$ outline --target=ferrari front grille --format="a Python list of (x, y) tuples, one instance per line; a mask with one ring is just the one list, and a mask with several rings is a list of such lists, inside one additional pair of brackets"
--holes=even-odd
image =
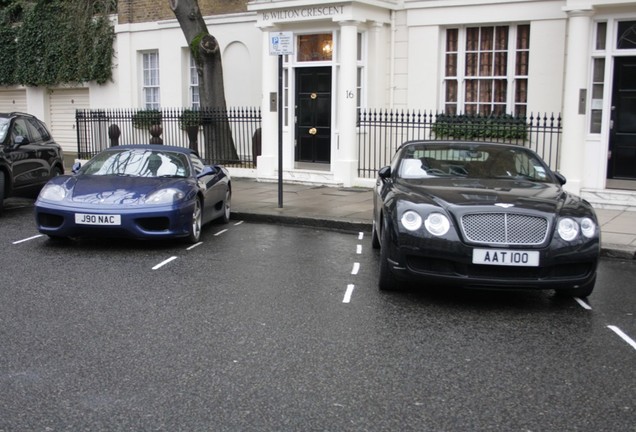
[(546, 218), (528, 215), (509, 213), (479, 213), (477, 214), (466, 214), (461, 217), (461, 226), (466, 239), (471, 242), (487, 244), (526, 245), (538, 245), (544, 242), (548, 233), (548, 222)]

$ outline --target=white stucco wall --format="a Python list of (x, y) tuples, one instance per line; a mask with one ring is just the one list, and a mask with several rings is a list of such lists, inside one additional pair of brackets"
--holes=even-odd
[[(160, 95), (162, 107), (180, 107), (189, 105), (189, 50), (184, 36), (176, 20), (151, 23), (129, 24), (116, 26), (118, 55), (116, 60), (115, 79), (117, 85), (107, 86), (102, 90), (100, 108), (105, 105), (125, 108), (142, 106), (142, 77), (141, 52), (155, 50), (159, 51), (160, 73)], [(261, 99), (261, 79), (262, 57), (261, 33), (255, 26), (255, 17), (249, 13), (239, 15), (207, 20), (209, 32), (218, 40), (222, 53), (227, 106), (259, 106)], [(106, 87), (113, 87), (110, 92)]]

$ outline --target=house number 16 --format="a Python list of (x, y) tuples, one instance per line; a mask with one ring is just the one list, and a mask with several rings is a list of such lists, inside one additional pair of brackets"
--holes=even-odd
[(354, 92), (350, 90), (346, 90), (345, 95), (345, 96), (347, 99), (351, 99), (354, 98)]

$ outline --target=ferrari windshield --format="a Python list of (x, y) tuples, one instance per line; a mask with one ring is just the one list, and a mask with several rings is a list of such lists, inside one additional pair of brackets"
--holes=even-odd
[(99, 154), (89, 161), (82, 169), (82, 174), (93, 175), (113, 175), (143, 177), (161, 177), (165, 176), (186, 177), (190, 175), (190, 170), (188, 160), (186, 155), (181, 153), (166, 151), (160, 151), (145, 149), (119, 149), (106, 151)]
[(539, 182), (547, 182), (552, 181), (548, 168), (535, 154), (520, 146), (516, 147), (500, 146), (489, 144), (461, 143), (436, 144), (417, 143), (408, 145), (401, 150), (397, 176), (406, 179), (451, 178), (506, 179), (521, 179)]

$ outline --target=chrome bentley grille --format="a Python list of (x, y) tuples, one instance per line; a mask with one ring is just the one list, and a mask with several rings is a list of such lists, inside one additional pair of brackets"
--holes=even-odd
[(462, 230), (468, 241), (479, 243), (496, 244), (525, 245), (538, 245), (545, 241), (548, 231), (548, 222), (546, 218), (535, 216), (506, 213), (481, 213), (479, 214), (467, 214), (461, 217)]

